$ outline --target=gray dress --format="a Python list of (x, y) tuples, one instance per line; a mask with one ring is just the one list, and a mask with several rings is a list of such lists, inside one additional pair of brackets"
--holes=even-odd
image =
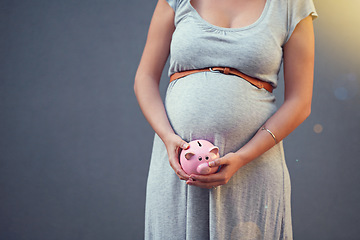
[[(217, 239), (293, 239), (290, 200), (291, 188), (289, 174), (284, 157), (282, 141), (259, 157), (238, 170), (226, 185), (209, 190), (187, 185), (177, 177), (169, 164), (166, 148), (160, 138), (155, 134), (147, 185), (145, 228), (145, 239), (192, 239), (196, 240)], [(204, 20), (191, 5), (189, 0), (167, 0), (175, 12), (175, 31), (172, 39), (169, 75), (175, 72), (217, 66), (224, 66), (236, 68), (249, 75), (269, 82), (276, 88), (280, 66), (282, 62), (282, 47), (288, 40), (299, 21), (308, 16), (317, 16), (312, 0), (268, 0), (259, 19), (251, 25), (240, 28), (224, 28), (212, 25)], [(193, 74), (170, 83), (166, 94), (165, 105), (169, 120), (175, 132), (186, 141), (197, 139), (206, 139), (219, 147), (221, 156), (236, 151), (252, 138), (261, 125), (276, 111), (275, 96), (264, 89), (258, 89), (239, 77), (218, 73), (207, 72)]]

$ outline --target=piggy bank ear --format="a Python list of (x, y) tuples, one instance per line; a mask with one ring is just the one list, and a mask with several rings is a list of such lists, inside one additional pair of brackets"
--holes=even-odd
[(188, 160), (190, 160), (192, 156), (193, 157), (195, 154), (191, 152), (189, 152), (185, 154), (185, 158)]
[(219, 152), (219, 148), (215, 146), (213, 147), (209, 150), (209, 152), (215, 154), (216, 156)]

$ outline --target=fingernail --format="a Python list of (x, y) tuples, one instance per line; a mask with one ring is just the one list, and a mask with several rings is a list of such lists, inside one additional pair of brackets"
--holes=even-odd
[(185, 149), (186, 149), (190, 146), (189, 145), (188, 143), (184, 143), (182, 147)]
[(214, 162), (212, 161), (213, 162), (208, 162), (209, 167), (210, 167), (214, 166)]

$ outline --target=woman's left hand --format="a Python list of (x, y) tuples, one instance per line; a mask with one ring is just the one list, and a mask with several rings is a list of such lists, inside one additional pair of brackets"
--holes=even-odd
[(222, 157), (209, 162), (209, 167), (217, 167), (221, 166), (220, 171), (216, 173), (208, 175), (199, 175), (191, 174), (190, 179), (186, 183), (189, 185), (195, 186), (203, 188), (210, 189), (221, 185), (225, 185), (235, 173), (239, 169), (246, 164), (241, 160), (239, 155), (235, 153), (229, 153)]

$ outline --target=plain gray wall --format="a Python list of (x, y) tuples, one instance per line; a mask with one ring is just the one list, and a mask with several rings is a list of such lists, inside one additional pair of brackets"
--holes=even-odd
[[(134, 0), (130, 1), (118, 0), (32, 0), (1, 0), (0, 5), (0, 211), (0, 240), (52, 240), (143, 239), (145, 187), (153, 137), (153, 131), (145, 120), (137, 104), (133, 91), (133, 81), (145, 42), (148, 27), (156, 1)], [(360, 194), (358, 190), (360, 162), (360, 72), (359, 65), (360, 19), (357, 14), (359, 3), (353, 0), (314, 0), (320, 17), (314, 23), (316, 34), (316, 49), (315, 82), (312, 114), (302, 125), (285, 140), (286, 158), (292, 181), (292, 206), (294, 235), (295, 239), (358, 239), (360, 234)], [(161, 90), (163, 95), (167, 85), (166, 69), (163, 75)], [(279, 106), (282, 100), (283, 84), (276, 91)], [(315, 133), (313, 129), (317, 123), (323, 127), (322, 133)]]

